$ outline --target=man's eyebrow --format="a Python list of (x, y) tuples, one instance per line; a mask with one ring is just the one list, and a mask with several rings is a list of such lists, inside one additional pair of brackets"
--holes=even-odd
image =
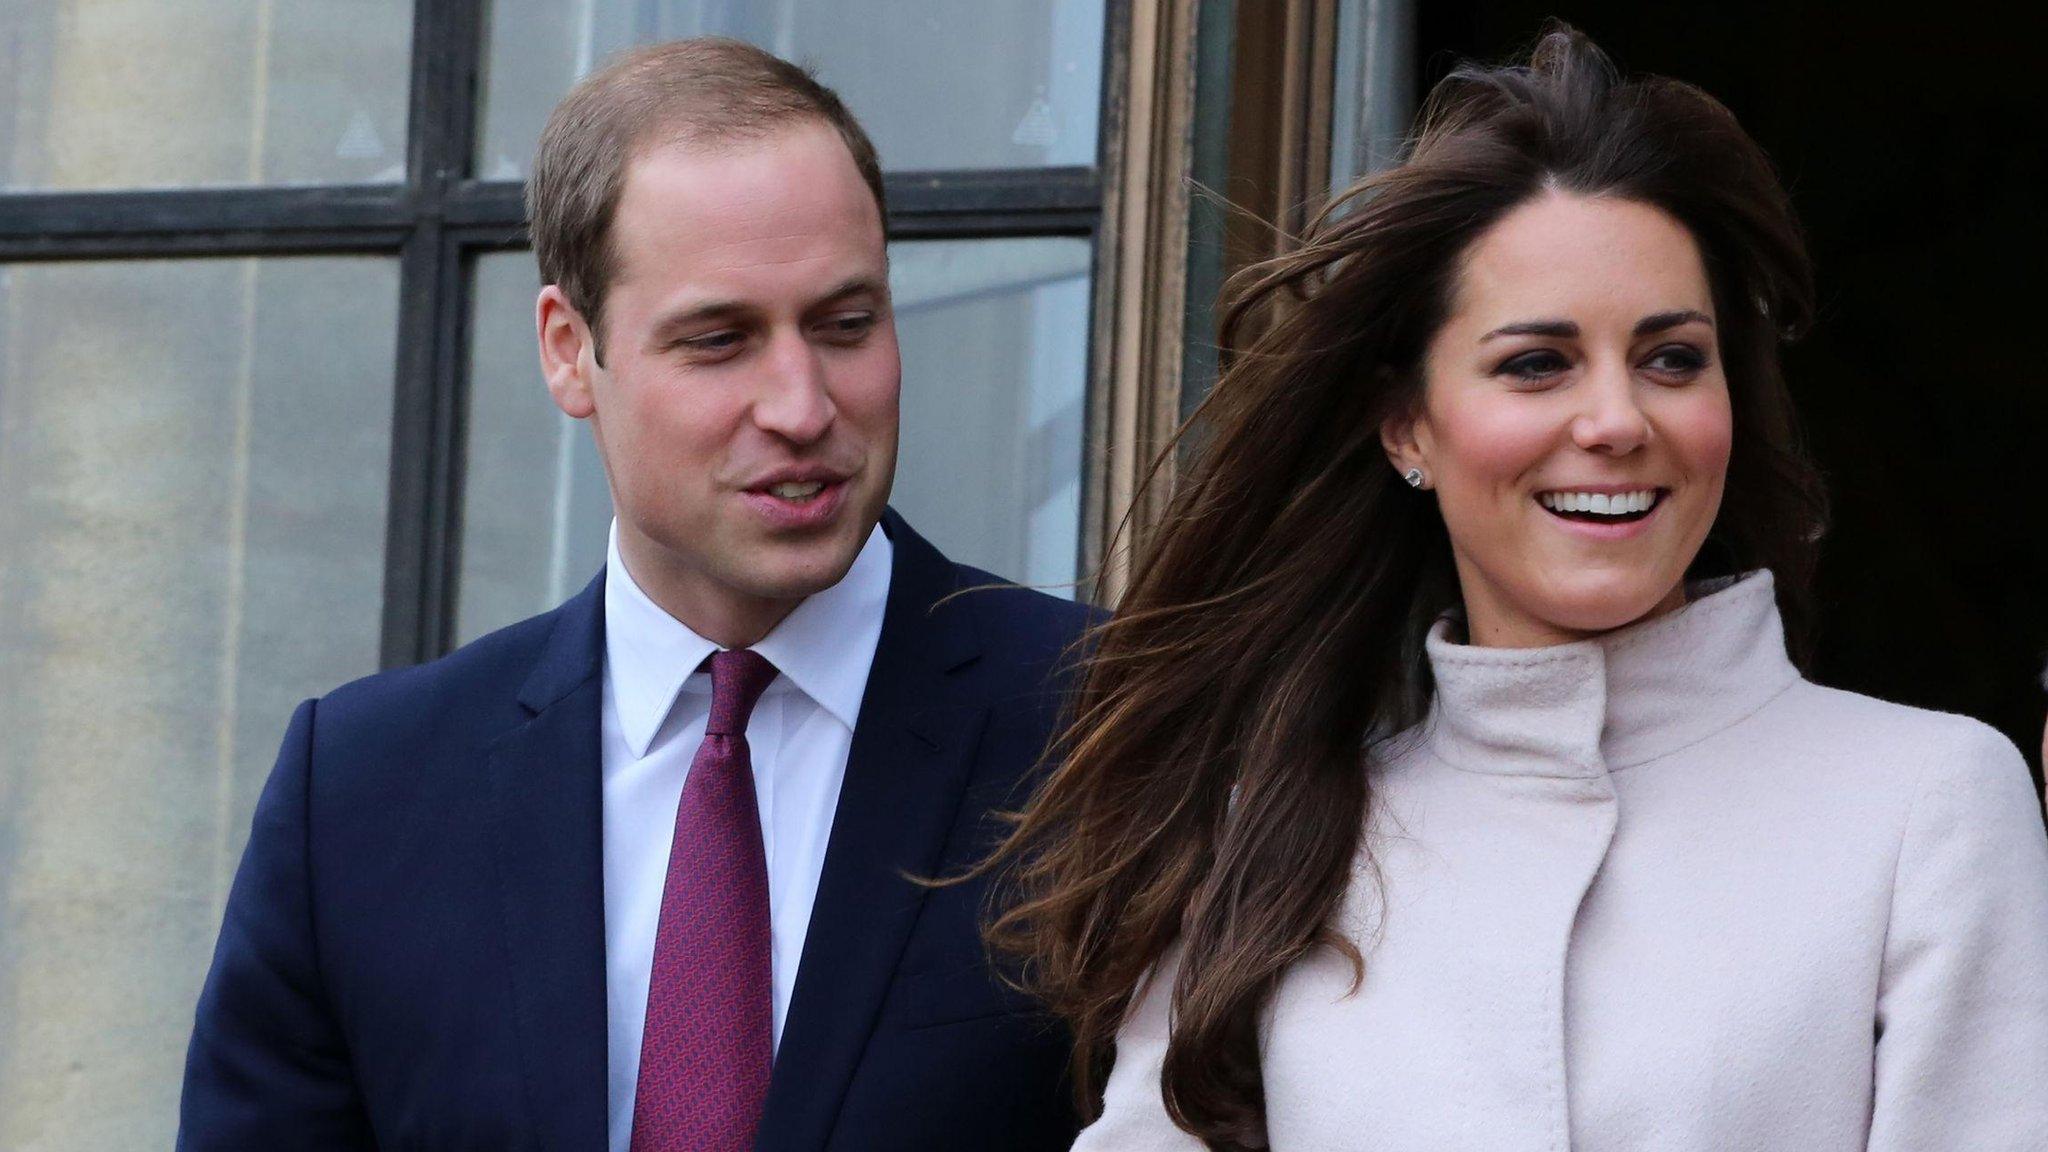
[(866, 275), (857, 275), (844, 280), (832, 290), (820, 297), (815, 307), (833, 304), (854, 296), (864, 294), (871, 294), (884, 298), (888, 296), (887, 279)]
[(1580, 329), (1574, 322), (1563, 320), (1533, 320), (1513, 323), (1496, 328), (1479, 338), (1479, 343), (1484, 343), (1499, 337), (1532, 335), (1556, 338), (1573, 338), (1579, 335)]
[(655, 338), (664, 338), (680, 330), (708, 321), (733, 318), (748, 311), (747, 306), (738, 300), (715, 300), (701, 302), (661, 318), (653, 327)]
[(1711, 317), (1697, 310), (1681, 309), (1654, 314), (1646, 317), (1637, 323), (1634, 329), (1634, 335), (1639, 337), (1665, 331), (1690, 322), (1702, 322), (1713, 328), (1714, 323)]
[[(755, 310), (751, 305), (736, 299), (712, 299), (695, 304), (660, 319), (653, 327), (656, 339), (665, 339), (678, 331), (705, 322), (733, 319), (747, 315)], [(826, 307), (861, 294), (887, 295), (886, 279), (864, 275), (847, 278), (820, 298), (811, 308)]]

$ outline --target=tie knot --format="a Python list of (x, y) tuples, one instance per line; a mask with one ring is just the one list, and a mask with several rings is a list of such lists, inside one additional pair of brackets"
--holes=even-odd
[(744, 736), (750, 715), (761, 695), (777, 675), (777, 670), (766, 658), (750, 649), (715, 652), (709, 659), (713, 685), (713, 697), (706, 735)]

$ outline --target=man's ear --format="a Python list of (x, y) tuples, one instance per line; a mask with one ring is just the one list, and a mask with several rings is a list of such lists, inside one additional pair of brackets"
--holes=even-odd
[(597, 351), (590, 326), (558, 286), (551, 284), (541, 288), (536, 305), (536, 323), (541, 367), (551, 397), (562, 412), (575, 419), (586, 419), (594, 412), (593, 377), (597, 369)]

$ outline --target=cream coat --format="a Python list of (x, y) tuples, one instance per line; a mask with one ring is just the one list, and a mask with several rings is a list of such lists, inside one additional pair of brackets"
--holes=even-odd
[[(1434, 714), (1379, 765), (1368, 843), (1379, 877), (1356, 873), (1342, 921), (1367, 954), (1363, 987), (1348, 995), (1350, 967), (1334, 954), (1302, 961), (1279, 985), (1265, 1031), (1264, 1074), (1273, 1149), (1408, 1152), (2034, 1152), (2048, 1149), (2048, 841), (2021, 756), (1986, 725), (1811, 685), (1787, 662), (1771, 577), (1756, 573), (1660, 618), (1592, 641), (1539, 650), (1478, 649), (1449, 642), (1442, 624), (1427, 646), (1439, 688)], [(1121, 1032), (1103, 1117), (1080, 1136), (1075, 1152), (1181, 1152), (1202, 1147), (1167, 1119), (1159, 1092), (1171, 962)]]

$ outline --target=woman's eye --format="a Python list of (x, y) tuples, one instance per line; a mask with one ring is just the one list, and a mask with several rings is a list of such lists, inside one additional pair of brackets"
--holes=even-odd
[(1668, 375), (1691, 376), (1707, 366), (1707, 356), (1699, 349), (1684, 345), (1672, 345), (1659, 348), (1645, 362), (1645, 366), (1653, 371)]
[(1518, 355), (1507, 360), (1496, 369), (1497, 373), (1526, 381), (1545, 380), (1568, 369), (1570, 365), (1563, 355), (1553, 350), (1537, 350)]

